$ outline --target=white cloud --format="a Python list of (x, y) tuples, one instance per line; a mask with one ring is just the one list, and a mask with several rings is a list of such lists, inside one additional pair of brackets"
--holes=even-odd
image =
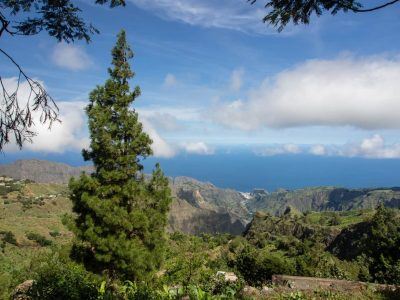
[(154, 119), (146, 117), (142, 115), (139, 115), (140, 121), (142, 122), (144, 131), (147, 132), (153, 141), (152, 147), (154, 156), (158, 157), (162, 157), (169, 158), (175, 156), (181, 152), (185, 152), (190, 154), (209, 155), (214, 154), (214, 149), (203, 142), (186, 142), (178, 144), (169, 142), (162, 137), (158, 132), (155, 127), (161, 124), (156, 124), (157, 122), (153, 123)]
[(265, 10), (261, 4), (251, 5), (245, 1), (219, 0), (204, 0), (200, 1), (194, 0), (131, 0), (136, 6), (154, 13), (160, 17), (169, 20), (176, 20), (187, 24), (209, 28), (218, 28), (235, 30), (245, 32), (265, 34), (277, 34), (276, 30), (267, 27), (262, 21), (265, 14)]
[(152, 145), (152, 149), (155, 157), (165, 157), (167, 158), (172, 157), (176, 155), (176, 151), (174, 147), (161, 137), (156, 130), (149, 120), (143, 117), (140, 117), (140, 121), (142, 122), (144, 131), (148, 134), (153, 141)]
[(326, 126), (353, 126), (358, 128), (367, 129), (400, 128), (400, 119), (398, 113), (400, 109), (400, 85), (397, 80), (400, 76), (400, 58), (383, 56), (356, 58), (347, 56), (331, 60), (311, 60), (279, 73), (273, 78), (268, 78), (256, 89), (250, 92), (246, 101), (239, 100), (229, 103), (219, 104), (210, 111), (213, 120), (222, 125), (243, 130), (255, 130), (263, 127), (278, 128), (298, 127), (319, 125)]
[[(59, 118), (63, 123), (55, 122), (49, 130), (49, 123), (44, 124), (40, 122), (40, 110), (36, 111), (32, 111), (32, 115), (34, 124), (30, 129), (38, 135), (33, 137), (33, 143), (25, 143), (23, 149), (34, 151), (62, 153), (67, 150), (80, 150), (88, 144), (88, 139), (84, 132), (86, 127), (85, 116), (83, 108), (86, 103), (80, 102), (72, 102), (56, 101), (59, 108)], [(30, 88), (27, 82), (24, 81), (19, 85), (18, 96), (20, 106), (25, 105), (30, 93)], [(3, 82), (8, 92), (15, 90), (17, 83), (17, 78), (4, 78)], [(14, 141), (12, 141), (5, 146), (5, 151), (18, 151)], [(39, 81), (40, 85), (44, 86), (43, 82)]]
[(239, 91), (241, 88), (243, 84), (243, 80), (244, 70), (242, 69), (237, 69), (232, 72), (230, 82), (230, 86), (231, 90), (235, 91)]
[[(62, 123), (55, 122), (49, 131), (48, 124), (40, 123), (40, 112), (33, 113), (34, 127), (31, 129), (38, 134), (33, 139), (33, 143), (26, 143), (23, 149), (33, 151), (38, 151), (48, 153), (62, 153), (68, 150), (80, 150), (89, 146), (89, 141), (85, 114), (84, 109), (87, 103), (75, 101), (73, 102), (57, 101), (60, 113), (59, 117)], [(174, 147), (168, 144), (157, 132), (151, 123), (145, 118), (141, 118), (143, 125), (145, 131), (149, 134), (153, 141), (152, 147), (155, 156), (164, 157), (170, 157), (176, 154)], [(20, 84), (18, 96), (21, 99), (27, 99), (29, 92), (29, 86), (25, 81)], [(4, 78), (3, 82), (8, 91), (12, 91), (16, 88), (17, 78)], [(6, 144), (5, 151), (19, 151), (15, 144), (15, 143)], [(160, 116), (165, 120), (169, 119), (164, 116)]]
[(310, 145), (282, 144), (268, 146), (254, 151), (256, 155), (265, 156), (269, 156), (289, 154), (305, 154), (307, 153), (318, 156), (330, 156), (353, 157), (383, 159), (389, 159), (400, 158), (400, 143), (387, 144), (382, 136), (378, 134), (375, 134), (370, 137), (365, 138), (358, 142), (354, 141), (341, 145), (324, 145), (320, 144)]
[[(39, 120), (40, 116), (39, 112), (33, 113), (33, 118), (35, 125), (32, 129), (38, 134), (33, 138), (33, 143), (26, 143), (23, 149), (31, 151), (49, 153), (62, 153), (69, 150), (78, 151), (89, 146), (90, 141), (88, 135), (86, 117), (84, 109), (88, 102), (73, 101), (69, 102), (63, 101), (56, 101), (59, 108), (61, 123), (55, 122), (49, 131), (48, 124), (42, 124)], [(180, 108), (167, 109), (162, 113), (158, 112), (165, 110), (157, 108), (157, 109), (139, 110), (139, 118), (143, 125), (143, 130), (148, 133), (153, 142), (152, 147), (155, 156), (168, 158), (176, 155), (180, 152), (184, 152), (195, 154), (209, 155), (214, 153), (213, 149), (203, 142), (189, 142), (181, 144), (170, 143), (159, 134), (158, 129), (169, 131), (181, 130), (181, 127), (174, 115), (178, 115), (181, 120), (191, 120), (198, 118), (198, 113), (192, 109), (178, 109)], [(14, 91), (17, 85), (17, 78), (3, 78), (2, 80), (6, 88), (9, 92)], [(26, 99), (29, 95), (29, 86), (25, 81), (20, 84), (18, 96), (21, 99)], [(16, 144), (12, 142), (5, 146), (5, 151), (18, 151)]]
[(400, 143), (389, 144), (385, 144), (385, 139), (380, 135), (376, 134), (368, 138), (363, 139), (360, 143), (352, 143), (344, 145), (342, 149), (337, 150), (338, 155), (349, 157), (354, 157), (377, 158), (400, 158)]
[(202, 142), (186, 142), (188, 143), (183, 143), (181, 146), (184, 151), (191, 154), (210, 155), (214, 154), (214, 149), (210, 148), (206, 143)]
[(255, 151), (256, 154), (262, 156), (270, 156), (286, 154), (298, 154), (302, 152), (302, 150), (299, 145), (291, 144), (284, 144), (282, 145), (276, 145), (263, 148)]
[(137, 110), (140, 116), (144, 117), (148, 119), (152, 119), (160, 115), (166, 115), (170, 117), (174, 118), (179, 121), (198, 121), (203, 120), (203, 116), (202, 116), (200, 108), (189, 107), (157, 106), (148, 106), (146, 107), (138, 107)]
[(183, 129), (182, 125), (181, 125), (176, 117), (168, 113), (153, 112), (155, 113), (153, 114), (149, 117), (148, 118), (152, 125), (159, 130), (173, 132), (179, 131)]
[(60, 67), (75, 71), (83, 70), (88, 68), (93, 64), (92, 61), (84, 49), (72, 44), (62, 43), (58, 43), (54, 48), (53, 52), (51, 57), (54, 64)]
[(323, 145), (314, 145), (309, 149), (309, 153), (315, 155), (319, 156), (323, 156), (326, 155), (327, 151), (325, 146)]
[(89, 140), (86, 133), (86, 119), (84, 109), (86, 102), (66, 102), (58, 101), (57, 104), (60, 110), (60, 117), (61, 123), (57, 122), (53, 123), (50, 131), (47, 124), (43, 124), (38, 121), (39, 116), (36, 113), (36, 120), (34, 130), (38, 134), (33, 139), (33, 143), (28, 143), (25, 145), (25, 149), (37, 152), (45, 152), (62, 153), (68, 150), (80, 150), (89, 146)]
[(400, 143), (387, 144), (382, 136), (378, 134), (375, 134), (370, 137), (365, 138), (357, 142), (353, 141), (342, 145), (313, 145), (309, 146), (309, 153), (314, 155), (325, 156), (334, 156), (353, 157), (372, 158), (381, 159), (400, 158)]
[(172, 74), (168, 73), (165, 78), (164, 80), (164, 84), (163, 85), (168, 88), (175, 86), (177, 84), (177, 80), (176, 77)]

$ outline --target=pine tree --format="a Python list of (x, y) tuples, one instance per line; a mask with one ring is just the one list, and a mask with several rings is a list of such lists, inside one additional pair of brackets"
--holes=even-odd
[(165, 244), (165, 228), (167, 221), (167, 215), (171, 199), (168, 181), (157, 164), (150, 179), (145, 178), (141, 161), (152, 154), (150, 137), (143, 130), (137, 113), (129, 107), (140, 94), (139, 86), (131, 92), (128, 81), (134, 76), (127, 61), (133, 57), (133, 53), (127, 43), (125, 31), (120, 31), (117, 42), (112, 51), (112, 68), (108, 69), (110, 77), (103, 86), (98, 86), (90, 93), (90, 102), (86, 109), (91, 141), (89, 150), (83, 150), (83, 159), (93, 161), (95, 170), (91, 175), (82, 174), (78, 180), (71, 180), (69, 185), (73, 207), (76, 216), (72, 229), (75, 235), (72, 257), (83, 262), (87, 268), (99, 272), (106, 271), (112, 276), (118, 275), (133, 280), (142, 280), (148, 278), (162, 263)]

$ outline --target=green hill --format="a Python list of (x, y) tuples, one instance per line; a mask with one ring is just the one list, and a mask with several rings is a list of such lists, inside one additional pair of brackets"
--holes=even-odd
[(303, 212), (310, 211), (342, 211), (360, 209), (373, 209), (380, 203), (384, 203), (387, 207), (400, 208), (400, 188), (396, 187), (392, 188), (351, 189), (330, 187), (314, 187), (312, 188), (307, 188), (290, 191), (282, 190), (270, 193), (253, 193), (253, 200), (247, 202), (247, 207), (251, 212), (260, 211), (266, 211), (275, 214), (282, 214), (287, 207), (291, 206)]

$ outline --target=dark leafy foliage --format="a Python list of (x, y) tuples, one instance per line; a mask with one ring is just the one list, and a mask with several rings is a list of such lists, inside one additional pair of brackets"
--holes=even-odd
[(17, 241), (13, 232), (9, 231), (2, 231), (1, 230), (0, 235), (3, 235), (2, 240), (7, 243), (15, 245), (17, 245)]
[[(72, 0), (0, 0), (0, 38), (5, 34), (12, 36), (30, 36), (45, 32), (59, 41), (72, 42), (76, 40), (83, 40), (90, 42), (92, 35), (99, 32), (96, 28), (81, 17), (81, 10)], [(17, 70), (17, 84), (7, 84), (0, 74), (0, 152), (5, 145), (14, 139), (20, 149), (25, 142), (31, 142), (36, 133), (32, 129), (34, 122), (32, 115), (33, 110), (40, 112), (40, 123), (48, 124), (50, 128), (54, 121), (58, 121), (58, 108), (53, 99), (47, 92), (42, 83), (28, 76), (10, 54), (0, 48), (1, 52)], [(107, 4), (111, 7), (124, 6), (125, 0), (96, 0), (95, 4)], [(30, 91), (27, 98), (22, 99), (19, 92), (20, 87), (25, 84)]]
[[(0, 15), (0, 19), (2, 23), (2, 27), (0, 34), (6, 32), (12, 35), (35, 35), (42, 31), (46, 31), (51, 36), (55, 37), (57, 40), (69, 42), (82, 39), (90, 41), (91, 35), (99, 31), (83, 20), (80, 15), (81, 9), (75, 5), (72, 1), (68, 0), (0, 0), (0, 6), (1, 10)], [(125, 5), (125, 0), (98, 0), (94, 3), (101, 4), (105, 4), (109, 3), (110, 7)]]
[(238, 270), (243, 276), (246, 281), (255, 286), (260, 286), (270, 280), (273, 274), (286, 274), (290, 275), (295, 273), (295, 268), (293, 262), (280, 251), (270, 251), (266, 249), (262, 251), (250, 246), (243, 248), (236, 257), (235, 265)]
[(5, 251), (6, 243), (14, 245), (18, 245), (17, 241), (13, 232), (9, 231), (0, 231), (0, 251), (3, 252)]
[(26, 236), (28, 239), (37, 242), (40, 246), (44, 247), (53, 245), (52, 244), (52, 241), (47, 239), (47, 238), (39, 234), (30, 232), (32, 233), (27, 233)]

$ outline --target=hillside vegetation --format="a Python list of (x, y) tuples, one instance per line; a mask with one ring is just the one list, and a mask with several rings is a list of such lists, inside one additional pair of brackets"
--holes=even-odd
[[(231, 295), (232, 299), (241, 297), (243, 288), (246, 284), (256, 287), (268, 286), (272, 274), (283, 274), (343, 279), (385, 283), (400, 283), (399, 263), (400, 227), (398, 210), (382, 209), (380, 215), (371, 209), (343, 211), (309, 212), (303, 213), (293, 207), (287, 207), (281, 216), (265, 212), (257, 212), (242, 236), (202, 234), (198, 236), (186, 235), (177, 230), (169, 235), (166, 261), (155, 285), (151, 290), (179, 285), (182, 293), (202, 293)], [(55, 281), (47, 282), (50, 277), (60, 278), (56, 289), (66, 289), (61, 282), (75, 280), (68, 288), (79, 289), (78, 294), (87, 293), (98, 296), (98, 290), (103, 279), (86, 273), (80, 266), (70, 262), (68, 253), (73, 236), (66, 226), (71, 209), (66, 186), (58, 184), (40, 184), (24, 181), (7, 179), (7, 183), (3, 186), (1, 198), (0, 230), (1, 248), (0, 294), (5, 300), (17, 284), (28, 279), (35, 279), (45, 286), (53, 285)], [(173, 205), (212, 210), (214, 204), (211, 197), (214, 186), (180, 178), (174, 193), (182, 195), (181, 189), (193, 197), (186, 200), (177, 197)], [(328, 294), (321, 292), (297, 293), (296, 299), (349, 299), (345, 291)], [(397, 297), (369, 291), (360, 291), (360, 295), (350, 294), (356, 299), (395, 299)], [(219, 270), (235, 272), (240, 279), (234, 283), (226, 283), (216, 275)], [(292, 299), (291, 292), (271, 287), (269, 299)], [(79, 287), (78, 278), (85, 286), (84, 292)], [(196, 227), (197, 220), (193, 219), (189, 226)], [(194, 295), (191, 299), (202, 299)], [(196, 196), (198, 189), (201, 197)], [(205, 193), (204, 189), (212, 190)]]
[(247, 201), (247, 207), (251, 212), (262, 211), (266, 211), (275, 214), (282, 214), (287, 207), (291, 206), (302, 212), (313, 211), (342, 211), (360, 209), (373, 209), (380, 203), (384, 203), (386, 207), (400, 208), (400, 188), (396, 187), (390, 188), (374, 188), (352, 189), (329, 187), (313, 187), (289, 191), (283, 189), (270, 193), (253, 193), (252, 201)]
[[(274, 214), (281, 214), (289, 205), (302, 212), (311, 211), (336, 211), (360, 209), (373, 209), (379, 202), (384, 202), (387, 207), (400, 208), (400, 187), (351, 189), (336, 187), (315, 187), (293, 190), (286, 190), (282, 189), (272, 192), (256, 190), (246, 195), (232, 189), (220, 189), (209, 183), (204, 183), (188, 177), (178, 177), (170, 180), (172, 189), (178, 194), (196, 207), (211, 208), (201, 204), (191, 192), (199, 192), (201, 196), (214, 210), (219, 207), (231, 211), (243, 224), (247, 224), (251, 219), (251, 215), (257, 211), (267, 211)], [(66, 184), (71, 176), (78, 176), (82, 171), (91, 172), (92, 168), (88, 166), (84, 167), (74, 167), (59, 163), (42, 160), (19, 160), (10, 164), (0, 164), (0, 174), (23, 180), (27, 179), (39, 183), (61, 183)]]

